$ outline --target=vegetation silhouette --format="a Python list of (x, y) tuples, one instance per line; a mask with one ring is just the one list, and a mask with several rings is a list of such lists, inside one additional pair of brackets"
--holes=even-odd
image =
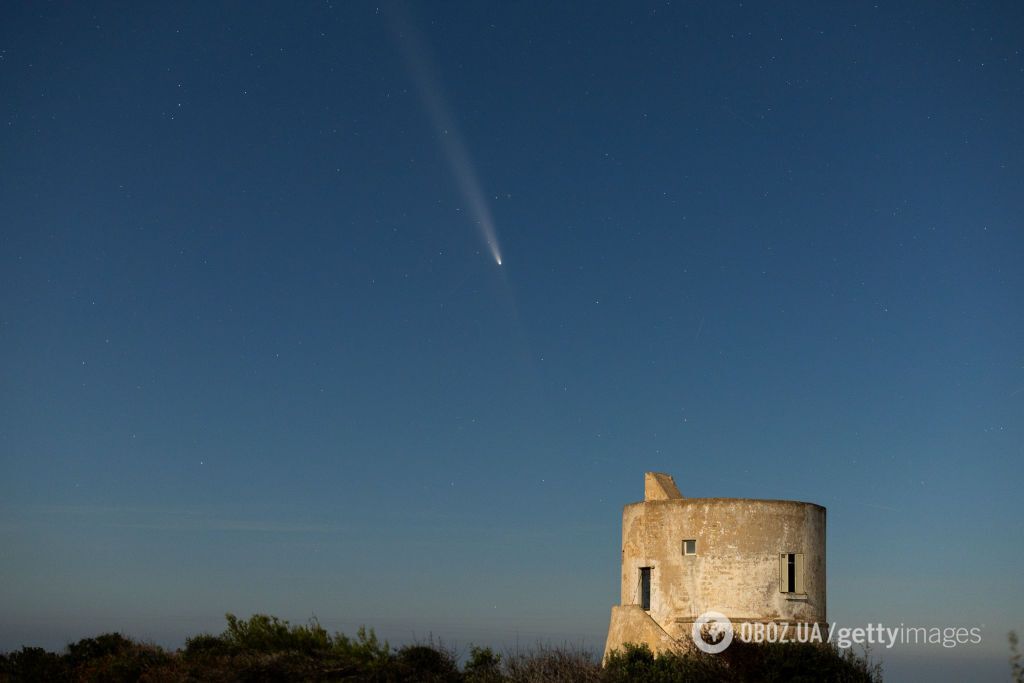
[(498, 653), (487, 647), (471, 646), (464, 658), (445, 644), (429, 641), (395, 648), (378, 638), (372, 629), (359, 628), (354, 638), (325, 630), (315, 619), (301, 626), (272, 616), (257, 614), (245, 620), (228, 613), (226, 629), (219, 635), (201, 634), (188, 638), (184, 647), (174, 652), (112, 632), (70, 644), (62, 654), (31, 646), (0, 656), (0, 681), (107, 682), (138, 682), (358, 681), (377, 682), (406, 681), (476, 683), (534, 683), (549, 682), (641, 683), (783, 681), (832, 681), (846, 683), (875, 683), (881, 680), (881, 668), (866, 656), (820, 644), (750, 644), (736, 641), (719, 656), (700, 652), (655, 655), (644, 645), (630, 645), (609, 655), (603, 667), (597, 655), (581, 649), (540, 645), (528, 651)]

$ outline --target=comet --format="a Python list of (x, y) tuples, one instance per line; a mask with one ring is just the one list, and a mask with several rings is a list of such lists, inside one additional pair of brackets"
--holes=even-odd
[(405, 8), (395, 3), (390, 14), (395, 18), (395, 28), (418, 93), (436, 131), (437, 136), (459, 190), (481, 234), (483, 241), (498, 266), (503, 263), (494, 220), (470, 154), (445, 98), (440, 80), (424, 42), (410, 20)]

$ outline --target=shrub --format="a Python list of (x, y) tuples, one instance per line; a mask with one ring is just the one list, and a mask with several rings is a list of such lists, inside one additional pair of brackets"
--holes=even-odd
[(464, 667), (464, 679), (470, 683), (489, 683), (502, 681), (503, 677), (501, 669), (501, 655), (495, 653), (488, 647), (471, 646), (469, 656)]
[(508, 653), (504, 659), (503, 671), (507, 680), (513, 683), (570, 682), (594, 682), (602, 680), (602, 668), (589, 652), (568, 648), (553, 648), (542, 646), (530, 653)]
[(391, 649), (387, 641), (379, 641), (373, 629), (367, 629), (361, 626), (358, 630), (354, 640), (340, 633), (336, 633), (332, 645), (333, 652), (339, 656), (366, 665), (377, 665), (387, 662), (391, 655)]
[(831, 644), (781, 643), (752, 644), (736, 640), (722, 654), (712, 655), (697, 651), (681, 653), (666, 653), (655, 656), (646, 645), (627, 644), (622, 651), (611, 652), (606, 662), (605, 680), (611, 683), (625, 683), (631, 681), (656, 683), (730, 681), (740, 683), (750, 681), (788, 681), (805, 682), (830, 681), (838, 683), (875, 683), (881, 680), (880, 666), (872, 664), (867, 656), (860, 656), (849, 650), (841, 652)]
[[(452, 651), (431, 641), (394, 650), (371, 630), (360, 628), (353, 639), (340, 633), (330, 634), (315, 621), (297, 627), (275, 617), (257, 614), (246, 620), (227, 614), (227, 627), (221, 635), (201, 634), (188, 639), (184, 648), (172, 654), (113, 632), (71, 643), (63, 656), (30, 646), (0, 657), (0, 683), (23, 681), (77, 682), (82, 681), (165, 683), (195, 681), (231, 683), (245, 681), (368, 681), (386, 683), (402, 681), (488, 683), (673, 683), (789, 681), (831, 681), (839, 683), (875, 683), (881, 680), (880, 666), (871, 664), (869, 657), (829, 645), (792, 643), (753, 644), (736, 641), (718, 656), (695, 652), (654, 654), (647, 646), (627, 644), (622, 650), (610, 653), (603, 668), (589, 651), (540, 646), (531, 652), (496, 654), (489, 648), (473, 646), (461, 672)], [(1020, 658), (1011, 639), (1013, 674), (1020, 676)]]
[(668, 683), (683, 682), (692, 683), (732, 680), (725, 660), (721, 657), (711, 656), (701, 652), (663, 653), (655, 656), (647, 645), (626, 644), (623, 651), (614, 651), (608, 655), (605, 668), (605, 680), (611, 683), (627, 683), (633, 681)]
[(13, 682), (28, 681), (52, 681), (56, 682), (73, 680), (71, 670), (64, 658), (38, 647), (24, 647), (19, 651), (12, 652), (4, 658), (0, 671), (5, 679)]
[(788, 681), (807, 682), (827, 680), (845, 683), (870, 683), (881, 680), (879, 667), (871, 665), (866, 655), (860, 658), (851, 650), (841, 651), (833, 644), (809, 643), (769, 643), (755, 644), (736, 641), (722, 654), (736, 680)]
[(173, 662), (173, 658), (160, 648), (150, 645), (133, 644), (128, 648), (124, 648), (115, 653), (110, 653), (81, 662), (75, 669), (75, 680), (83, 682), (110, 683), (133, 683), (149, 677), (166, 668)]
[(185, 647), (182, 654), (187, 658), (218, 656), (224, 656), (232, 653), (232, 647), (220, 637), (209, 634), (199, 634), (199, 635), (187, 638)]
[(311, 620), (308, 626), (291, 626), (288, 621), (259, 613), (246, 620), (241, 620), (229, 612), (226, 616), (228, 627), (219, 638), (231, 649), (266, 652), (300, 652), (308, 654), (329, 651), (332, 646), (332, 638), (315, 620)]
[(437, 682), (459, 681), (461, 677), (453, 655), (441, 647), (430, 644), (418, 644), (403, 647), (396, 652), (395, 659), (395, 667), (394, 672), (400, 680), (411, 680)]

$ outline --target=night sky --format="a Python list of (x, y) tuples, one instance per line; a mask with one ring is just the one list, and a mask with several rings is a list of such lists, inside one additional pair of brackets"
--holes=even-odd
[(22, 3), (0, 9), (0, 649), (49, 646), (112, 629), (175, 646), (198, 630), (221, 631), (224, 612), (267, 612), (350, 632), (363, 623), (397, 643), (433, 635), (461, 644), (573, 643), (600, 650), (618, 589), (621, 505), (642, 498), (644, 470), (672, 472), (684, 495), (802, 499), (827, 506), (829, 619), (846, 624), (984, 625), (984, 643), (969, 650), (921, 652), (955, 666), (980, 657), (1005, 676), (1006, 630), (1023, 627), (1021, 481), (1024, 474), (1024, 7), (1019, 3), (428, 3), (399, 6), (353, 3)]

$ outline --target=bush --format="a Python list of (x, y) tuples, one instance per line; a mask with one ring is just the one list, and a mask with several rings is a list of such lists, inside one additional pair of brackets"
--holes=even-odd
[(835, 645), (816, 643), (771, 643), (755, 644), (736, 641), (722, 654), (736, 680), (789, 681), (810, 683), (823, 680), (847, 683), (871, 683), (882, 680), (878, 666), (872, 666), (866, 657), (859, 657), (851, 650), (840, 651)]
[(0, 675), (5, 679), (13, 682), (30, 681), (72, 681), (71, 670), (62, 656), (37, 647), (24, 647), (19, 651), (15, 651), (4, 657), (0, 665)]
[(605, 681), (612, 683), (627, 683), (633, 681), (647, 681), (660, 683), (693, 682), (715, 681), (732, 680), (725, 658), (718, 656), (712, 656), (699, 652), (653, 654), (647, 645), (626, 644), (623, 651), (614, 651), (608, 655), (605, 668)]
[(469, 657), (464, 667), (464, 678), (469, 683), (491, 683), (500, 681), (504, 678), (501, 671), (501, 655), (495, 654), (490, 648), (471, 646)]
[(314, 619), (306, 626), (291, 626), (288, 621), (259, 613), (246, 620), (241, 620), (229, 612), (226, 616), (228, 627), (219, 638), (231, 649), (266, 652), (299, 652), (308, 654), (329, 651), (333, 644), (331, 636)]
[(383, 680), (394, 677), (393, 655), (387, 642), (380, 641), (372, 629), (359, 628), (354, 639), (339, 633), (331, 635), (314, 619), (305, 625), (295, 625), (273, 616), (257, 614), (245, 620), (227, 613), (227, 628), (218, 636), (203, 634), (188, 639), (180, 656), (191, 679), (234, 681), (291, 680)]
[(354, 640), (350, 639), (343, 634), (337, 633), (333, 641), (332, 649), (336, 655), (355, 662), (365, 666), (378, 666), (387, 662), (391, 655), (391, 649), (387, 641), (380, 641), (372, 628), (368, 630), (364, 627), (360, 627)]
[(74, 680), (120, 683), (134, 682), (169, 665), (173, 661), (173, 657), (157, 646), (138, 643), (118, 633), (108, 633), (92, 638), (83, 639), (68, 645), (63, 659), (68, 668), (72, 671)]
[(613, 683), (640, 682), (673, 683), (677, 681), (708, 682), (786, 681), (805, 682), (830, 681), (838, 683), (875, 683), (881, 680), (880, 667), (871, 664), (866, 655), (862, 657), (849, 650), (841, 652), (831, 644), (781, 643), (752, 644), (736, 640), (720, 655), (710, 655), (697, 651), (678, 654), (670, 653), (654, 656), (647, 646), (627, 644), (623, 650), (610, 653), (606, 663), (605, 680)]
[(453, 655), (441, 647), (430, 644), (419, 644), (406, 646), (398, 650), (395, 656), (394, 667), (394, 674), (401, 680), (412, 680), (438, 682), (460, 681), (461, 676)]
[(232, 647), (220, 637), (207, 634), (201, 634), (186, 639), (186, 644), (182, 654), (187, 658), (207, 657), (216, 656), (224, 656), (232, 653)]
[(173, 662), (173, 658), (157, 646), (134, 644), (129, 648), (125, 648), (119, 651), (83, 661), (75, 669), (75, 679), (82, 682), (111, 683), (131, 683), (156, 676)]
[(68, 645), (66, 658), (71, 667), (77, 667), (82, 664), (97, 659), (119, 655), (134, 648), (136, 644), (131, 640), (115, 632), (100, 635), (94, 638), (86, 638)]
[(141, 644), (115, 632), (71, 643), (62, 655), (29, 646), (0, 657), (0, 683), (27, 681), (68, 682), (95, 681), (163, 683), (202, 681), (230, 683), (245, 681), (362, 681), (386, 683), (404, 681), (486, 683), (674, 683), (678, 682), (831, 681), (839, 683), (875, 683), (881, 680), (880, 669), (864, 656), (830, 646), (794, 643), (757, 645), (736, 641), (719, 656), (698, 652), (653, 654), (645, 645), (628, 645), (608, 656), (603, 669), (591, 652), (569, 648), (538, 647), (534, 651), (496, 654), (490, 648), (472, 647), (461, 671), (451, 650), (432, 642), (410, 645), (394, 650), (368, 629), (360, 628), (353, 639), (340, 633), (330, 634), (315, 621), (296, 626), (275, 617), (258, 614), (243, 620), (227, 614), (227, 627), (221, 635), (199, 634), (188, 639), (183, 649), (171, 654), (153, 645)]
[(506, 680), (513, 683), (570, 682), (596, 682), (602, 680), (602, 670), (599, 664), (590, 653), (568, 648), (551, 648), (542, 646), (533, 652), (509, 654), (505, 657), (503, 671)]

